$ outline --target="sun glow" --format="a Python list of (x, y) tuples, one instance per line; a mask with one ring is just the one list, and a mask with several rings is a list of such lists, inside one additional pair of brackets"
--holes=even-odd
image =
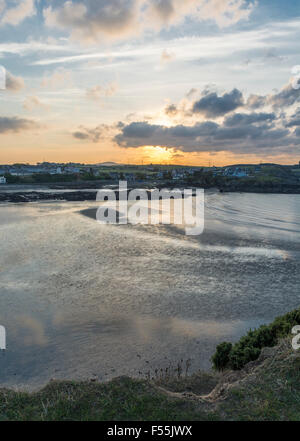
[(145, 162), (160, 163), (168, 163), (172, 161), (173, 155), (173, 151), (165, 147), (157, 146), (145, 146), (143, 149), (143, 159)]

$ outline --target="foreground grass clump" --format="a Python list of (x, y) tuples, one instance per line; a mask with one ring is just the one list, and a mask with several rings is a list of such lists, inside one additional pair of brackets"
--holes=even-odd
[(218, 410), (222, 420), (246, 421), (300, 421), (300, 351), (294, 351), (291, 347), (291, 338), (280, 341), (279, 345), (273, 348), (264, 348), (259, 359), (249, 365), (243, 371), (236, 371), (227, 375), (236, 375), (238, 379), (230, 385), (227, 391), (225, 400), (219, 401)]
[(255, 330), (251, 330), (235, 344), (233, 346), (231, 343), (225, 342), (217, 346), (216, 352), (212, 358), (214, 368), (220, 371), (227, 369), (240, 370), (249, 362), (257, 360), (263, 347), (273, 347), (278, 343), (279, 339), (286, 337), (290, 334), (293, 327), (300, 324), (300, 308), (299, 308), (283, 316), (278, 317), (269, 325), (264, 325)]
[(21, 421), (111, 421), (134, 420), (138, 421), (149, 420), (168, 421), (191, 420), (205, 420), (214, 419), (213, 415), (206, 415), (205, 411), (200, 411), (194, 403), (190, 401), (170, 396), (162, 392), (147, 381), (135, 380), (125, 377), (120, 377), (108, 383), (80, 382), (59, 382), (53, 381), (40, 392), (31, 394), (6, 390), (0, 390), (0, 421), (16, 420)]
[(291, 346), (291, 339), (287, 338), (272, 348), (264, 348), (258, 359), (239, 371), (228, 371), (210, 374), (200, 372), (189, 377), (156, 381), (150, 380), (136, 380), (123, 377), (104, 384), (93, 382), (52, 382), (39, 392), (31, 394), (0, 389), (0, 421), (181, 421), (213, 421), (217, 420), (228, 421), (300, 421), (300, 351), (294, 351)]

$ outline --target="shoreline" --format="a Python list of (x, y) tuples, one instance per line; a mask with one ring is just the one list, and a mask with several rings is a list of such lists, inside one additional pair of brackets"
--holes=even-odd
[[(48, 188), (36, 190), (32, 189), (23, 189), (20, 191), (13, 189), (9, 189), (3, 192), (0, 191), (0, 203), (26, 203), (44, 201), (69, 201), (74, 202), (95, 201), (96, 197), (97, 191), (108, 189), (108, 187), (102, 187), (104, 186), (93, 189), (79, 189), (67, 188), (53, 190), (55, 189)], [(288, 187), (282, 188), (223, 188), (214, 186), (205, 188), (203, 189), (216, 192), (220, 192), (221, 194), (232, 193), (267, 194), (279, 194), (300, 195), (300, 188), (294, 189)], [(204, 188), (182, 183), (178, 183), (177, 187), (180, 188), (186, 187), (187, 188)], [(170, 185), (156, 185), (152, 187), (160, 189), (165, 188), (171, 190), (176, 187)], [(118, 186), (110, 186), (116, 193), (117, 201), (119, 197), (119, 192), (116, 188)], [(149, 200), (151, 197), (151, 189), (144, 187), (147, 192)], [(137, 188), (142, 188), (142, 186), (131, 186), (128, 190), (128, 192)]]

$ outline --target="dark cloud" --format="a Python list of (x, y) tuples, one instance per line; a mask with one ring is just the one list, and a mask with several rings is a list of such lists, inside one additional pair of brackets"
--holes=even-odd
[(102, 137), (106, 136), (106, 135), (108, 128), (106, 125), (102, 124), (95, 127), (96, 128), (92, 128), (80, 127), (77, 131), (72, 134), (74, 138), (78, 139), (79, 140), (84, 140), (95, 143), (99, 142)]
[[(170, 127), (149, 122), (152, 118), (144, 117), (146, 121), (120, 122), (110, 128), (114, 130), (110, 134), (118, 145), (124, 148), (138, 148), (149, 145), (166, 147), (187, 152), (208, 152), (229, 151), (243, 154), (256, 153), (273, 154), (275, 149), (277, 153), (289, 153), (292, 147), (294, 154), (300, 152), (300, 107), (288, 121), (286, 115), (291, 112), (285, 110), (299, 101), (300, 91), (289, 84), (280, 91), (266, 96), (251, 95), (246, 104), (242, 92), (235, 88), (231, 91), (221, 95), (206, 89), (200, 99), (191, 104), (191, 108), (187, 110), (181, 105), (169, 104), (165, 109), (165, 114), (172, 116), (193, 117), (194, 122), (199, 114), (202, 120), (204, 115), (208, 120), (189, 124), (178, 124)], [(96, 143), (102, 135), (102, 125), (92, 129), (80, 129), (72, 135), (76, 138), (90, 140)], [(274, 111), (249, 112), (250, 107), (256, 108), (265, 107)], [(240, 108), (244, 108), (246, 112), (236, 111)], [(219, 116), (218, 123), (214, 121)]]
[(241, 92), (237, 89), (233, 89), (231, 92), (218, 96), (216, 92), (211, 92), (206, 94), (199, 100), (194, 103), (192, 109), (192, 113), (197, 113), (203, 115), (208, 118), (215, 118), (226, 115), (226, 114), (231, 112), (244, 105), (243, 96)]
[(235, 114), (230, 116), (225, 119), (224, 124), (229, 127), (246, 125), (251, 124), (266, 122), (271, 122), (277, 119), (276, 114), (274, 113), (257, 113), (247, 114), (237, 113)]
[(0, 117), (0, 133), (3, 133), (12, 132), (16, 133), (28, 130), (32, 130), (37, 128), (40, 126), (35, 122), (33, 121), (28, 119), (24, 119), (16, 117)]
[(266, 97), (264, 96), (252, 94), (253, 95), (250, 95), (247, 101), (246, 106), (250, 109), (255, 110), (259, 108), (264, 107), (266, 104)]
[(289, 107), (300, 101), (300, 88), (296, 89), (293, 84), (289, 83), (282, 88), (278, 93), (271, 94), (266, 96), (256, 95), (254, 94), (249, 97), (247, 101), (246, 106), (250, 109), (254, 110), (266, 106), (271, 106), (275, 110), (284, 108)]
[(279, 93), (273, 95), (269, 95), (267, 99), (267, 103), (273, 106), (275, 109), (287, 107), (291, 106), (298, 102), (300, 102), (300, 89), (295, 89), (292, 84), (289, 84), (283, 88)]
[(214, 152), (224, 150), (242, 153), (246, 153), (283, 147), (295, 144), (295, 139), (286, 128), (275, 128), (271, 125), (265, 123), (273, 120), (275, 116), (272, 114), (260, 114), (246, 115), (240, 114), (233, 125), (234, 119), (224, 124), (218, 124), (212, 121), (197, 123), (191, 126), (181, 125), (170, 127), (159, 125), (154, 125), (147, 122), (135, 122), (124, 126), (119, 134), (114, 138), (116, 143), (120, 146), (125, 148), (134, 147), (138, 148), (147, 145), (158, 145), (170, 148), (175, 148), (179, 150), (192, 152), (201, 151), (210, 151)]
[(79, 132), (74, 132), (73, 135), (73, 137), (80, 140), (84, 140), (89, 139), (89, 137), (88, 133), (81, 132), (77, 131)]
[(178, 110), (176, 106), (177, 105), (172, 104), (168, 105), (165, 109), (165, 114), (168, 114), (166, 115), (173, 117), (171, 116), (176, 116), (178, 114)]
[(125, 125), (122, 130), (123, 134), (125, 138), (150, 138), (155, 132), (158, 128), (163, 126), (161, 126), (151, 125), (147, 123), (143, 122), (133, 122), (128, 125)]
[[(194, 101), (190, 109), (182, 112), (184, 116), (194, 116), (198, 114), (207, 118), (213, 119), (224, 116), (235, 111), (240, 108), (248, 109), (252, 111), (264, 108), (270, 108), (274, 113), (261, 113), (259, 118), (264, 118), (265, 116), (271, 120), (275, 120), (275, 114), (300, 102), (300, 89), (295, 88), (295, 84), (289, 83), (282, 88), (279, 92), (263, 96), (264, 95), (251, 94), (245, 102), (242, 92), (235, 88), (231, 92), (227, 92), (222, 95), (208, 89), (204, 89), (199, 100)], [(173, 103), (165, 109), (165, 113), (170, 116), (174, 115), (182, 110)], [(195, 93), (196, 89), (191, 89), (188, 95)], [(257, 115), (253, 113), (249, 122), (255, 122), (251, 120)], [(244, 114), (243, 118), (248, 117)]]

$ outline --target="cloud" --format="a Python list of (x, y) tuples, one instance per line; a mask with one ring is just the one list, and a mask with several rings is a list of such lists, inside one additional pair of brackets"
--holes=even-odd
[(225, 93), (221, 96), (219, 96), (214, 92), (206, 92), (204, 96), (199, 100), (195, 102), (192, 107), (192, 112), (197, 113), (209, 118), (216, 118), (224, 115), (235, 110), (240, 107), (244, 105), (242, 93), (237, 89), (233, 89), (230, 93)]
[(103, 124), (93, 128), (80, 127), (78, 131), (76, 131), (72, 134), (75, 139), (80, 140), (84, 140), (95, 143), (99, 142), (102, 137), (103, 139), (106, 135), (107, 130), (109, 130), (107, 126)]
[[(281, 112), (291, 107), (300, 102), (300, 88), (296, 89), (291, 81), (278, 92), (272, 94), (264, 95), (251, 94), (246, 100), (242, 92), (235, 88), (230, 92), (226, 92), (221, 95), (214, 91), (207, 89), (203, 89), (200, 99), (193, 102), (190, 107), (188, 100), (183, 100), (178, 104), (171, 104), (165, 108), (165, 113), (169, 116), (176, 116), (180, 113), (182, 117), (194, 117), (198, 115), (202, 117), (214, 119), (224, 117), (238, 109), (242, 108), (254, 111), (260, 109), (267, 108), (272, 110), (272, 113), (252, 113), (252, 119), (257, 115), (261, 118), (266, 117), (275, 117), (275, 113)], [(198, 90), (193, 88), (185, 96), (190, 99)], [(238, 116), (234, 116), (235, 120), (237, 121)], [(243, 116), (244, 120), (247, 117)]]
[(211, 0), (209, 1), (203, 1), (201, 7), (198, 12), (203, 19), (215, 20), (217, 24), (221, 27), (229, 26), (233, 24), (237, 23), (242, 20), (247, 20), (255, 7), (256, 7), (258, 3), (257, 1), (249, 2), (242, 0)]
[(5, 0), (0, 0), (0, 15), (4, 10), (6, 5)]
[(171, 52), (166, 51), (168, 50), (163, 50), (162, 55), (161, 53), (161, 58), (160, 60), (162, 64), (165, 64), (170, 62), (174, 60), (175, 58), (175, 54)]
[(295, 127), (300, 126), (300, 108), (298, 108), (295, 114), (291, 117), (290, 121), (286, 123), (286, 127)]
[(192, 98), (198, 91), (199, 90), (195, 88), (191, 88), (187, 93), (186, 96), (188, 99)]
[(293, 84), (292, 80), (282, 88), (278, 93), (270, 94), (265, 96), (252, 94), (249, 97), (246, 104), (247, 107), (254, 110), (260, 108), (267, 106), (271, 106), (275, 110), (276, 110), (292, 106), (300, 101), (300, 89), (296, 89)]
[(256, 110), (257, 109), (265, 106), (266, 104), (266, 97), (264, 96), (252, 94), (248, 98), (246, 106), (250, 109)]
[(37, 129), (39, 126), (36, 122), (31, 120), (22, 118), (14, 117), (0, 117), (0, 134), (6, 133), (9, 132), (18, 133), (23, 131)]
[[(115, 142), (121, 148), (140, 148), (148, 146), (160, 146), (168, 149), (185, 152), (209, 152), (213, 154), (222, 151), (243, 154), (287, 154), (292, 151), (296, 154), (300, 153), (300, 107), (288, 120), (283, 107), (277, 107), (277, 103), (280, 102), (290, 108), (291, 104), (297, 102), (299, 91), (290, 89), (288, 84), (278, 92), (266, 96), (252, 95), (247, 100), (237, 88), (221, 94), (204, 89), (199, 100), (192, 102), (185, 98), (177, 104), (170, 103), (164, 109), (164, 114), (174, 119), (176, 123), (172, 126), (154, 123), (156, 117), (161, 118), (161, 113), (152, 118), (144, 116), (144, 121), (138, 121), (136, 114), (130, 115), (135, 120), (129, 119), (110, 126), (99, 126), (91, 129), (82, 127), (72, 135), (77, 139), (97, 142), (104, 137)], [(257, 111), (249, 110), (251, 106), (256, 107), (267, 107), (268, 111)], [(192, 96), (198, 91), (192, 88), (188, 94)]]
[(37, 96), (30, 96), (26, 98), (23, 105), (23, 108), (29, 111), (36, 109), (47, 108), (47, 106), (43, 103), (40, 100)]
[(100, 100), (102, 97), (102, 87), (100, 86), (96, 86), (92, 88), (87, 90), (86, 92), (86, 96), (89, 100), (96, 101)]
[[(230, 127), (210, 121), (200, 123), (196, 123), (192, 126), (178, 125), (172, 127), (168, 127), (161, 125), (154, 125), (147, 122), (134, 122), (121, 128), (121, 132), (115, 136), (114, 140), (120, 147), (129, 148), (137, 148), (150, 145), (171, 148), (187, 152), (216, 152), (225, 150), (229, 151), (249, 154), (250, 153), (272, 150), (275, 148), (283, 148), (297, 143), (287, 129), (277, 128), (272, 127), (265, 124), (240, 124)], [(254, 116), (253, 120), (258, 120)]]
[(12, 91), (13, 92), (17, 92), (23, 89), (25, 86), (24, 80), (20, 77), (13, 76), (10, 72), (6, 71), (6, 90)]
[(53, 73), (49, 75), (45, 75), (41, 83), (41, 86), (45, 88), (55, 89), (62, 88), (68, 85), (69, 86), (69, 88), (72, 83), (72, 73), (69, 71), (63, 68), (57, 68)]
[(295, 136), (300, 137), (300, 128), (297, 128), (295, 131)]
[(173, 117), (177, 115), (178, 114), (178, 110), (176, 106), (177, 105), (172, 104), (168, 105), (165, 109), (165, 114), (171, 117)]
[(267, 48), (264, 55), (264, 61), (276, 62), (276, 65), (278, 62), (282, 62), (287, 60), (287, 57), (283, 56), (277, 54), (277, 52), (276, 48)]
[[(175, 1), (169, 0), (154, 0), (154, 1), (150, 3), (149, 10), (150, 15), (157, 20), (158, 20), (163, 24), (168, 24), (173, 21), (175, 17), (180, 16), (179, 12), (178, 14), (178, 9), (176, 9)], [(190, 4), (189, 0), (186, 2)]]
[(276, 94), (270, 95), (267, 98), (267, 103), (271, 105), (275, 108), (289, 107), (300, 101), (300, 89), (295, 89), (292, 84), (293, 83), (290, 83), (284, 87), (283, 88), (280, 92)]
[(84, 132), (80, 132), (78, 131), (73, 133), (73, 137), (80, 140), (88, 140), (90, 138), (88, 133)]
[(0, 4), (0, 13), (1, 11), (1, 5), (4, 12), (2, 17), (0, 20), (0, 24), (5, 25), (7, 24), (15, 26), (19, 24), (27, 18), (35, 15), (36, 11), (35, 7), (34, 0), (22, 0), (24, 1), (15, 2), (15, 6), (8, 8), (7, 6), (6, 9), (3, 0)]
[(230, 116), (226, 118), (224, 122), (225, 126), (229, 127), (242, 126), (258, 123), (267, 122), (271, 122), (277, 119), (275, 113), (257, 113), (247, 114), (237, 113), (235, 114)]
[(105, 87), (98, 85), (86, 90), (86, 96), (89, 100), (96, 101), (100, 101), (103, 97), (107, 97), (112, 96), (117, 92), (118, 87), (116, 83), (112, 82)]
[(44, 10), (44, 14), (46, 25), (69, 30), (74, 38), (86, 41), (94, 41), (101, 38), (112, 39), (121, 39), (136, 34), (139, 26), (137, 19), (138, 6), (140, 2), (136, 0), (111, 0), (108, 2), (105, 0), (86, 0), (85, 2), (77, 3), (70, 1), (65, 1), (64, 6), (54, 9), (52, 6)]
[(243, 0), (127, 0), (87, 0), (80, 2), (69, 1), (65, 2), (63, 6), (44, 8), (44, 14), (46, 25), (50, 27), (56, 27), (70, 32), (73, 37), (85, 42), (93, 42), (101, 40), (119, 40), (138, 35), (149, 30), (157, 32), (166, 27), (177, 25), (188, 17), (197, 21), (214, 20), (220, 26), (228, 26), (248, 18), (256, 3)]
[(207, 20), (214, 20), (220, 27), (228, 26), (248, 18), (252, 11), (255, 4), (255, 2), (251, 3), (241, 0), (156, 0), (146, 1), (148, 8), (146, 12), (148, 20), (152, 22), (157, 28), (179, 24), (181, 22), (187, 17), (190, 17), (198, 21)]

